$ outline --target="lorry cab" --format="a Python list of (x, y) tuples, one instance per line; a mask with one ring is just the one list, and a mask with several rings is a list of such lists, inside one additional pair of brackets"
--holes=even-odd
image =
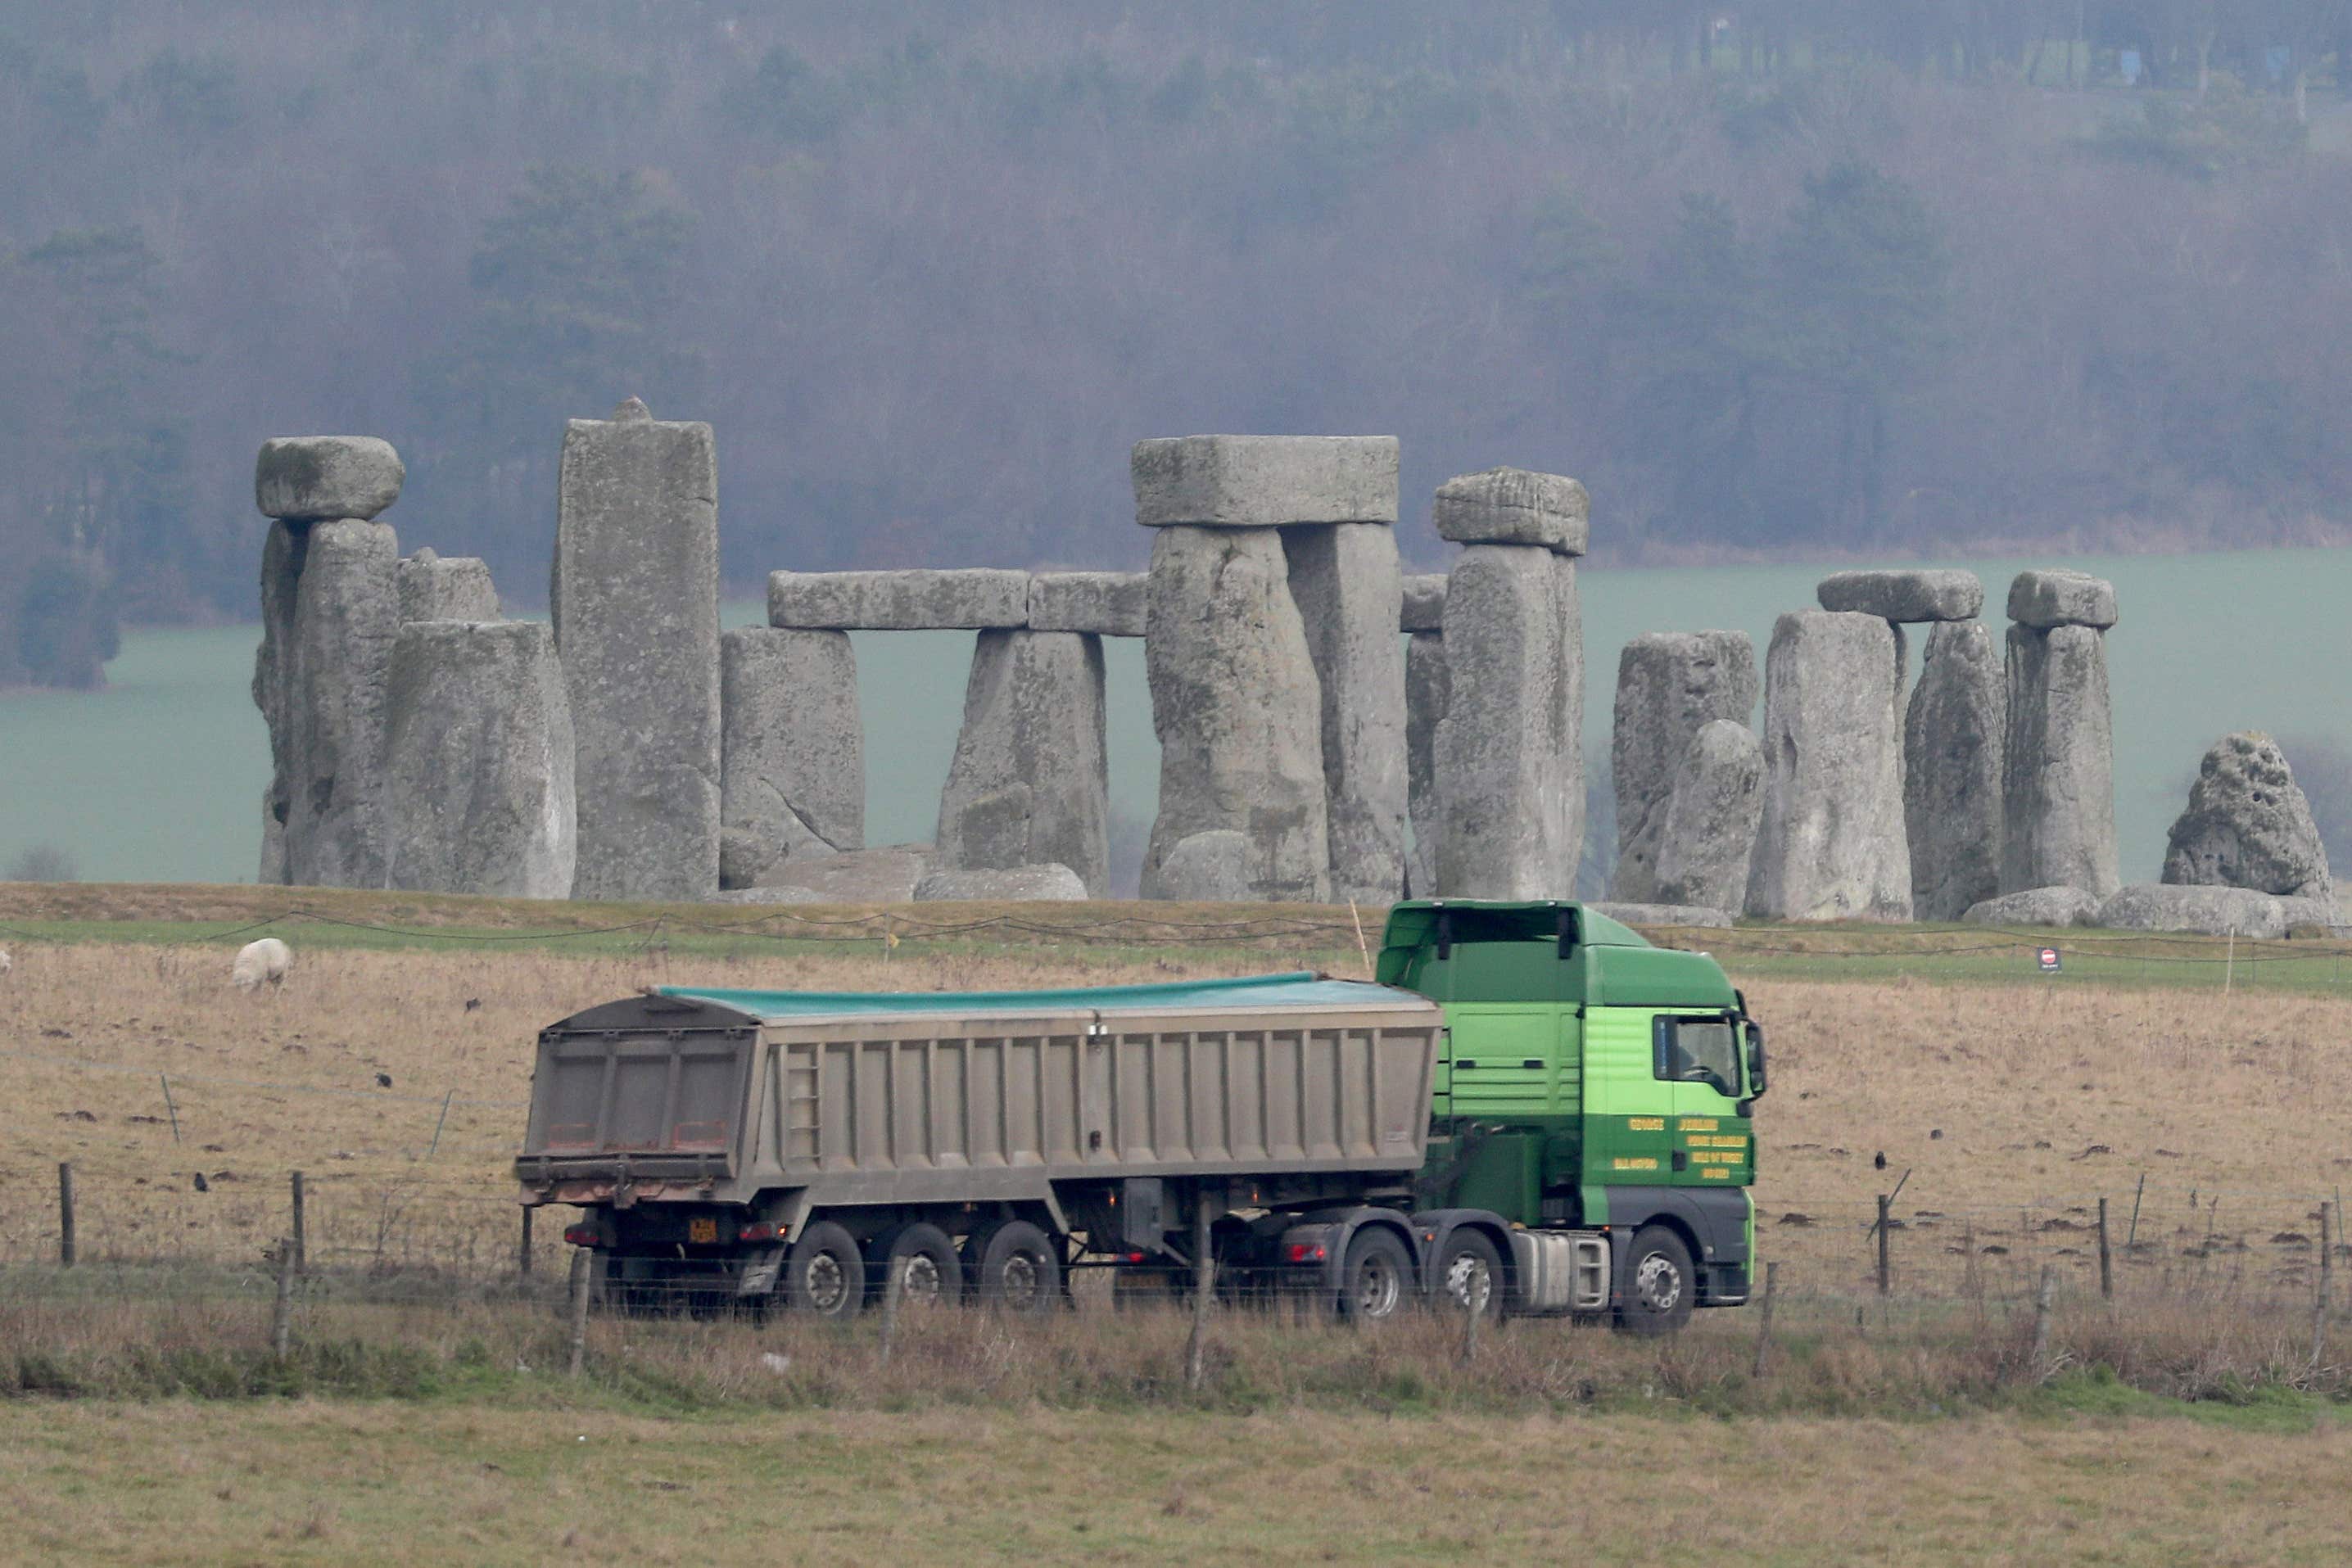
[(1440, 1002), (1448, 1019), (1433, 1082), (1431, 1147), (1416, 1195), (1432, 1209), (1488, 1209), (1529, 1230), (1602, 1234), (1611, 1249), (1612, 1307), (1622, 1321), (1677, 1324), (1694, 1306), (1735, 1306), (1748, 1300), (1753, 1251), (1754, 1102), (1766, 1087), (1762, 1031), (1711, 956), (1655, 946), (1628, 927), (1574, 903), (1432, 900), (1399, 904), (1389, 918), (1377, 977)]

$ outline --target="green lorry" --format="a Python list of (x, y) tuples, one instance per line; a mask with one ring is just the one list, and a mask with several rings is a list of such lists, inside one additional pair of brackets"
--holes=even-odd
[(608, 1292), (769, 1302), (834, 1316), (857, 1312), (885, 1289), (1043, 1311), (1061, 1298), (1074, 1267), (1108, 1268), (1120, 1294), (1165, 1291), (1208, 1253), (1222, 1288), (1310, 1296), (1349, 1317), (1381, 1319), (1419, 1300), (1482, 1313), (1605, 1313), (1635, 1333), (1676, 1328), (1693, 1309), (1745, 1302), (1753, 1262), (1751, 1106), (1766, 1087), (1763, 1033), (1711, 957), (1655, 947), (1627, 927), (1570, 902), (1415, 901), (1391, 910), (1373, 983), (1303, 975), (1055, 991), (849, 994), (663, 988), (579, 1013), (541, 1032), (529, 1127), (515, 1166), (524, 1204), (577, 1206), (566, 1239), (594, 1250)]

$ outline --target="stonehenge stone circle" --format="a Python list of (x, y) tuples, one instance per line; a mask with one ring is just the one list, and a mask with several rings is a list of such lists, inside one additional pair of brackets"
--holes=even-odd
[(430, 619), (402, 626), (394, 645), (386, 686), (387, 882), (396, 889), (547, 899), (567, 898), (572, 890), (576, 850), (572, 731), (562, 674), (550, 627), (535, 622)]
[(500, 606), (487, 563), (477, 558), (443, 558), (427, 547), (399, 561), (396, 580), (401, 623), (429, 621), (488, 622), (500, 620)]
[(770, 575), (768, 591), (770, 625), (802, 630), (981, 630), (1019, 628), (1029, 624), (1031, 580), (1026, 571), (992, 569), (958, 569), (805, 573), (778, 570)]
[(1441, 538), (1458, 543), (1530, 546), (1576, 557), (1587, 552), (1589, 538), (1589, 499), (1582, 485), (1573, 478), (1507, 467), (1452, 478), (1437, 489), (1433, 510), (1433, 524)]
[[(936, 848), (941, 873), (1012, 873), (1016, 869), (1053, 863), (1076, 873), (1084, 896), (1103, 896), (1108, 886), (1109, 812), (1103, 654), (1099, 638), (1087, 632), (984, 630), (978, 636), (966, 692), (962, 722), (939, 814)], [(1019, 896), (1010, 893), (941, 896)]]
[(1581, 849), (1580, 625), (1572, 559), (1540, 548), (1478, 543), (1466, 548), (1451, 572), (1442, 626), (1449, 694), (1434, 742), (1436, 792), (1443, 817), (1436, 854), (1437, 891), (1449, 897), (1529, 899), (1570, 897)]
[(1960, 917), (1965, 923), (1995, 925), (2062, 926), (2095, 925), (2102, 901), (2084, 890), (2064, 886), (2050, 886), (2002, 894), (1971, 905)]
[(1443, 635), (1433, 630), (1412, 633), (1406, 653), (1406, 737), (1409, 817), (1413, 839), (1407, 863), (1407, 892), (1412, 897), (1431, 897), (1438, 892), (1437, 852), (1444, 818), (1438, 796), (1436, 763), (1437, 730), (1448, 705), (1451, 685)]
[(1762, 810), (1764, 758), (1756, 736), (1743, 723), (1720, 718), (1703, 725), (1692, 737), (1658, 821), (1653, 883), (1655, 903), (1731, 911), (1743, 904)]
[(720, 636), (721, 779), (719, 886), (727, 890), (755, 886), (777, 865), (863, 848), (866, 780), (856, 663), (850, 637), (843, 632), (739, 628)]
[[(1727, 720), (1744, 727), (1752, 722), (1759, 687), (1753, 642), (1744, 632), (1712, 631), (1694, 632), (1653, 632), (1636, 636), (1621, 650), (1614, 705), (1611, 759), (1615, 795), (1618, 861), (1610, 889), (1612, 899), (1632, 903), (1658, 902), (1657, 857), (1667, 806), (1695, 736), (1713, 721)], [(1724, 907), (1737, 907), (1741, 896), (1736, 893)], [(1709, 900), (1675, 898), (1664, 902), (1706, 903)], [(1747, 850), (1741, 846), (1742, 878)]]
[(2081, 626), (2102, 631), (2112, 628), (2118, 621), (2116, 595), (2111, 582), (2083, 573), (2063, 569), (2023, 571), (2013, 580), (2008, 600), (2008, 614), (2013, 622), (2042, 631), (2063, 626)]
[(1591, 902), (1584, 907), (1629, 926), (1675, 926), (1727, 930), (1734, 925), (1733, 916), (1722, 908), (1678, 904)]
[(914, 887), (912, 897), (917, 901), (970, 900), (1076, 902), (1094, 896), (1074, 870), (1058, 862), (990, 869), (956, 871), (936, 870), (924, 876)]
[(267, 517), (284, 521), (301, 522), (338, 519), (371, 520), (395, 503), (404, 478), (404, 466), (392, 444), (379, 438), (346, 436), (278, 437), (263, 442), (257, 459), (255, 486), (257, 508)]
[[(1160, 804), (1142, 873), (1143, 897), (1185, 900), (1228, 898), (1324, 901), (1330, 891), (1328, 822), (1322, 750), (1320, 685), (1290, 583), (1282, 535), (1271, 528), (1163, 526), (1155, 535), (1150, 582), (1146, 658), (1155, 730), (1162, 746)], [(1245, 840), (1237, 869), (1227, 841), (1187, 850), (1189, 839), (1234, 831)], [(1136, 461), (1139, 508), (1146, 498), (1144, 451)]]
[(1370, 522), (1394, 524), (1398, 515), (1398, 443), (1394, 436), (1196, 435), (1147, 440), (1135, 444), (1130, 465), (1139, 525), (1270, 528), (1297, 523)]
[(2237, 887), (2334, 905), (2336, 896), (2325, 848), (2306, 800), (2278, 745), (2265, 733), (2242, 732), (2226, 737), (2205, 754), (2186, 810), (2171, 827), (2160, 880), (2166, 883)]
[(1408, 795), (1404, 649), (1399, 634), (1402, 591), (1393, 528), (1384, 522), (1296, 525), (1282, 529), (1292, 599), (1297, 608), (1319, 686), (1321, 747), (1327, 801), (1331, 897), (1382, 905), (1397, 900), (1403, 887)]
[(2265, 940), (2284, 936), (2287, 927), (2284, 912), (2278, 898), (2245, 888), (2138, 883), (2120, 887), (2102, 902), (2095, 924), (2115, 929), (2179, 933)]
[(1893, 622), (1964, 622), (1975, 619), (1981, 612), (1984, 596), (1983, 583), (1973, 571), (1948, 570), (1852, 570), (1833, 574), (1818, 584), (1817, 598), (1822, 610), (1872, 614)]
[(657, 422), (632, 397), (607, 421), (570, 421), (562, 450), (551, 609), (574, 723), (578, 811), (576, 894), (590, 899), (699, 899), (719, 887), (720, 825), (720, 747), (716, 461), (711, 428), (704, 423)]
[(1766, 658), (1761, 746), (1766, 764), (1764, 800), (1745, 904), (1749, 915), (1782, 919), (1907, 921), (1911, 914), (1909, 857), (1903, 820), (1900, 744), (1895, 702), (1897, 670), (1891, 626), (1880, 617), (1811, 610), (1780, 615)]
[(2001, 889), (2008, 891), (2062, 884), (2077, 887), (2104, 899), (2121, 884), (2115, 829), (2111, 712), (2102, 633), (2087, 626), (2065, 623), (2044, 630), (2016, 623), (2007, 638)]
[(385, 707), (388, 664), (399, 623), (396, 538), (390, 524), (340, 518), (310, 525), (299, 552), (289, 631), (278, 658), (287, 760), (284, 831), (285, 877), (294, 884), (371, 888), (385, 887)]
[(1400, 629), (1406, 633), (1434, 633), (1442, 631), (1442, 621), (1447, 580), (1444, 574), (1408, 574), (1403, 577)]
[(1988, 627), (1974, 620), (1940, 622), (1928, 635), (1920, 679), (1909, 700), (1904, 729), (1904, 810), (1912, 871), (1915, 917), (1930, 921), (1953, 921), (2000, 891), (2003, 812), (2002, 756), (2006, 731), (2004, 674)]
[(1029, 579), (1027, 624), (1033, 631), (1086, 632), (1104, 636), (1139, 638), (1145, 635), (1149, 581), (1146, 573), (1101, 571), (1038, 572)]

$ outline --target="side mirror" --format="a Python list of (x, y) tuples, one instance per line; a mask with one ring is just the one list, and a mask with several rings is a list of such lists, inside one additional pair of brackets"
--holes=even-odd
[(1744, 1025), (1749, 1098), (1760, 1097), (1767, 1091), (1768, 1082), (1764, 1032), (1760, 1025), (1749, 1020)]

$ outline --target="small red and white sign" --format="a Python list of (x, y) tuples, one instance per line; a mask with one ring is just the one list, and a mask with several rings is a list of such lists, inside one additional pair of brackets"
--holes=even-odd
[(2053, 947), (2044, 946), (2038, 950), (2038, 958), (2040, 969), (2045, 973), (2056, 973), (2061, 971), (2061, 956), (2058, 950)]

